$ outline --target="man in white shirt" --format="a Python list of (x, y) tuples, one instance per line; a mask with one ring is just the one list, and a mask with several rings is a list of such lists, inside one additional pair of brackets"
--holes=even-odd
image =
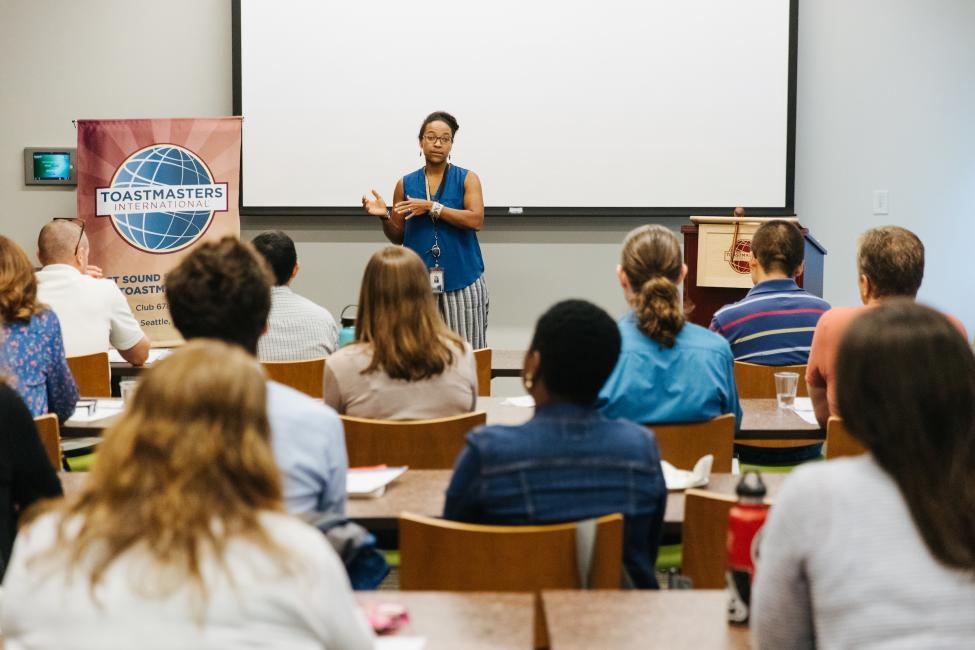
[(78, 221), (56, 220), (44, 225), (38, 239), (38, 256), (43, 268), (36, 273), (38, 301), (47, 305), (56, 313), (61, 324), (66, 357), (80, 356), (108, 351), (110, 347), (116, 348), (125, 360), (136, 366), (144, 364), (148, 357), (150, 344), (133, 315), (126, 300), (114, 281), (100, 278), (100, 269), (88, 265), (89, 241)]
[(252, 240), (252, 245), (268, 262), (274, 274), (275, 284), (271, 291), (271, 309), (265, 333), (258, 342), (258, 355), (261, 361), (295, 361), (329, 356), (337, 347), (339, 333), (334, 319), (328, 310), (293, 292), (290, 285), (299, 271), (294, 241), (282, 231), (273, 231), (260, 234)]

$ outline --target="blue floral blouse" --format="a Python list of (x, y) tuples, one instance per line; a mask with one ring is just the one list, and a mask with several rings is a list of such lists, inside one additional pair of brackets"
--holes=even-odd
[(79, 394), (74, 378), (66, 362), (62, 334), (59, 320), (53, 311), (45, 309), (31, 317), (29, 322), (20, 321), (3, 324), (3, 338), (0, 342), (0, 371), (7, 376), (7, 383), (17, 391), (35, 417), (50, 412), (55, 413), (62, 422), (73, 414)]

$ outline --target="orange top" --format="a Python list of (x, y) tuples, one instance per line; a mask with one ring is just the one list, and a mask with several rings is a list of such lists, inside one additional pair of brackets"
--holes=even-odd
[[(813, 336), (806, 373), (806, 386), (826, 389), (830, 415), (838, 415), (835, 375), (839, 345), (847, 328), (857, 316), (880, 303), (857, 307), (835, 307), (825, 312), (819, 320)], [(967, 334), (964, 326), (956, 317), (946, 314), (946, 318), (967, 338)]]

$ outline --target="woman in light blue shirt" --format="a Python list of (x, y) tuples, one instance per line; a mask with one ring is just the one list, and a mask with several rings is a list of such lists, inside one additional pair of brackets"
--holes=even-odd
[(640, 423), (664, 423), (701, 421), (732, 412), (740, 425), (741, 412), (733, 371), (734, 360), (728, 342), (721, 336), (686, 320), (678, 289), (688, 269), (682, 260), (679, 242), (671, 231), (660, 225), (646, 225), (631, 231), (624, 240), (621, 265), (617, 267), (619, 280), (632, 311), (618, 321), (623, 344), (619, 361), (600, 394), (600, 408), (608, 417), (625, 418)]

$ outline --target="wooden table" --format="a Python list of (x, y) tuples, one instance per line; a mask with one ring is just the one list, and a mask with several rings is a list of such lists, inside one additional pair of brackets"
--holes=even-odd
[[(392, 603), (405, 605), (411, 620), (406, 626), (389, 636), (422, 637), (427, 641), (424, 650), (454, 650), (461, 647), (467, 650), (531, 650), (533, 645), (534, 595), (526, 593), (369, 591), (355, 593), (356, 601), (361, 605)], [(0, 635), (0, 650), (5, 646)]]
[(492, 379), (496, 377), (519, 377), (521, 372), (525, 355), (525, 350), (497, 349), (492, 349), (492, 370), (491, 375)]
[[(775, 399), (746, 399), (741, 401), (743, 414), (740, 431), (736, 436), (736, 441), (763, 440), (825, 440), (825, 432), (816, 425), (808, 423), (793, 411), (777, 408)], [(478, 397), (476, 409), (486, 411), (488, 424), (518, 425), (527, 422), (534, 414), (534, 408), (516, 406), (506, 403), (509, 398), (503, 397)], [(69, 419), (62, 426), (62, 435), (66, 437), (100, 435), (101, 431), (115, 422), (119, 415), (115, 413), (98, 420), (82, 422)]]
[(735, 437), (736, 441), (757, 440), (795, 440), (800, 439), (825, 440), (825, 430), (820, 428), (818, 424), (811, 424), (790, 409), (778, 409), (775, 399), (743, 399), (741, 402), (743, 413), (740, 430)]
[[(745, 399), (741, 401), (743, 413), (742, 421), (739, 433), (735, 437), (736, 441), (759, 440), (768, 440), (825, 439), (825, 432), (816, 425), (808, 423), (793, 411), (777, 408), (775, 399)], [(477, 409), (486, 411), (488, 424), (518, 425), (528, 421), (534, 414), (534, 408), (514, 406), (504, 403), (510, 398), (500, 397), (478, 397)]]
[(479, 396), (477, 400), (476, 409), (486, 411), (488, 424), (517, 425), (523, 424), (532, 418), (534, 414), (534, 406), (527, 407), (516, 406), (506, 403), (510, 398), (506, 397), (499, 397)]
[(542, 598), (551, 650), (643, 650), (647, 648), (665, 648), (676, 650), (746, 649), (750, 647), (750, 633), (747, 627), (730, 626), (727, 622), (727, 594), (721, 590), (595, 591), (543, 591)]
[[(502, 349), (492, 349), (492, 362), (491, 377), (519, 377), (522, 367), (525, 354), (525, 350)], [(137, 376), (152, 366), (152, 362), (148, 362), (143, 366), (136, 366), (124, 361), (110, 361), (112, 379), (116, 381), (124, 377)]]
[(416, 470), (410, 469), (388, 485), (383, 496), (376, 498), (348, 498), (346, 508), (347, 516), (372, 532), (398, 531), (398, 520), (400, 513), (407, 511), (426, 516), (438, 517), (443, 514), (446, 490), (453, 470)]
[(371, 592), (356, 592), (356, 599), (361, 605), (385, 603), (405, 604), (410, 616), (410, 623), (394, 636), (418, 636), (426, 638), (425, 650), (455, 650), (461, 648), (465, 650), (529, 650), (533, 647), (534, 597), (530, 593), (444, 592), (375, 591)]
[[(497, 397), (478, 397), (477, 409), (486, 411), (488, 424), (508, 424), (515, 425), (525, 423), (531, 418), (535, 410), (531, 407), (520, 407), (503, 404), (507, 398)], [(70, 418), (61, 425), (61, 433), (63, 437), (94, 436), (100, 435), (102, 431), (112, 425), (120, 416), (120, 412), (112, 412), (103, 418), (90, 421), (78, 421)]]
[[(451, 477), (451, 470), (409, 470), (388, 486), (383, 496), (376, 498), (348, 498), (346, 508), (347, 517), (379, 536), (388, 544), (396, 539), (400, 514), (405, 511), (427, 516), (438, 517), (442, 515), (445, 499), (445, 493)], [(664, 519), (664, 531), (667, 536), (679, 536), (683, 521), (685, 494), (681, 491), (670, 491), (668, 495)], [(711, 475), (709, 484), (702, 489), (734, 497), (739, 476), (716, 473)], [(60, 472), (59, 476), (66, 494), (78, 492), (87, 478), (87, 472)], [(774, 499), (788, 474), (764, 474), (763, 479), (767, 487), (769, 499)]]
[(82, 399), (94, 399), (96, 403), (95, 415), (99, 415), (99, 407), (104, 416), (98, 419), (89, 421), (79, 421), (71, 417), (60, 425), (60, 431), (62, 438), (71, 438), (100, 436), (104, 430), (113, 424), (120, 418), (121, 411), (117, 409), (109, 410), (101, 407), (104, 403), (121, 404), (120, 398), (89, 398), (85, 397)]

